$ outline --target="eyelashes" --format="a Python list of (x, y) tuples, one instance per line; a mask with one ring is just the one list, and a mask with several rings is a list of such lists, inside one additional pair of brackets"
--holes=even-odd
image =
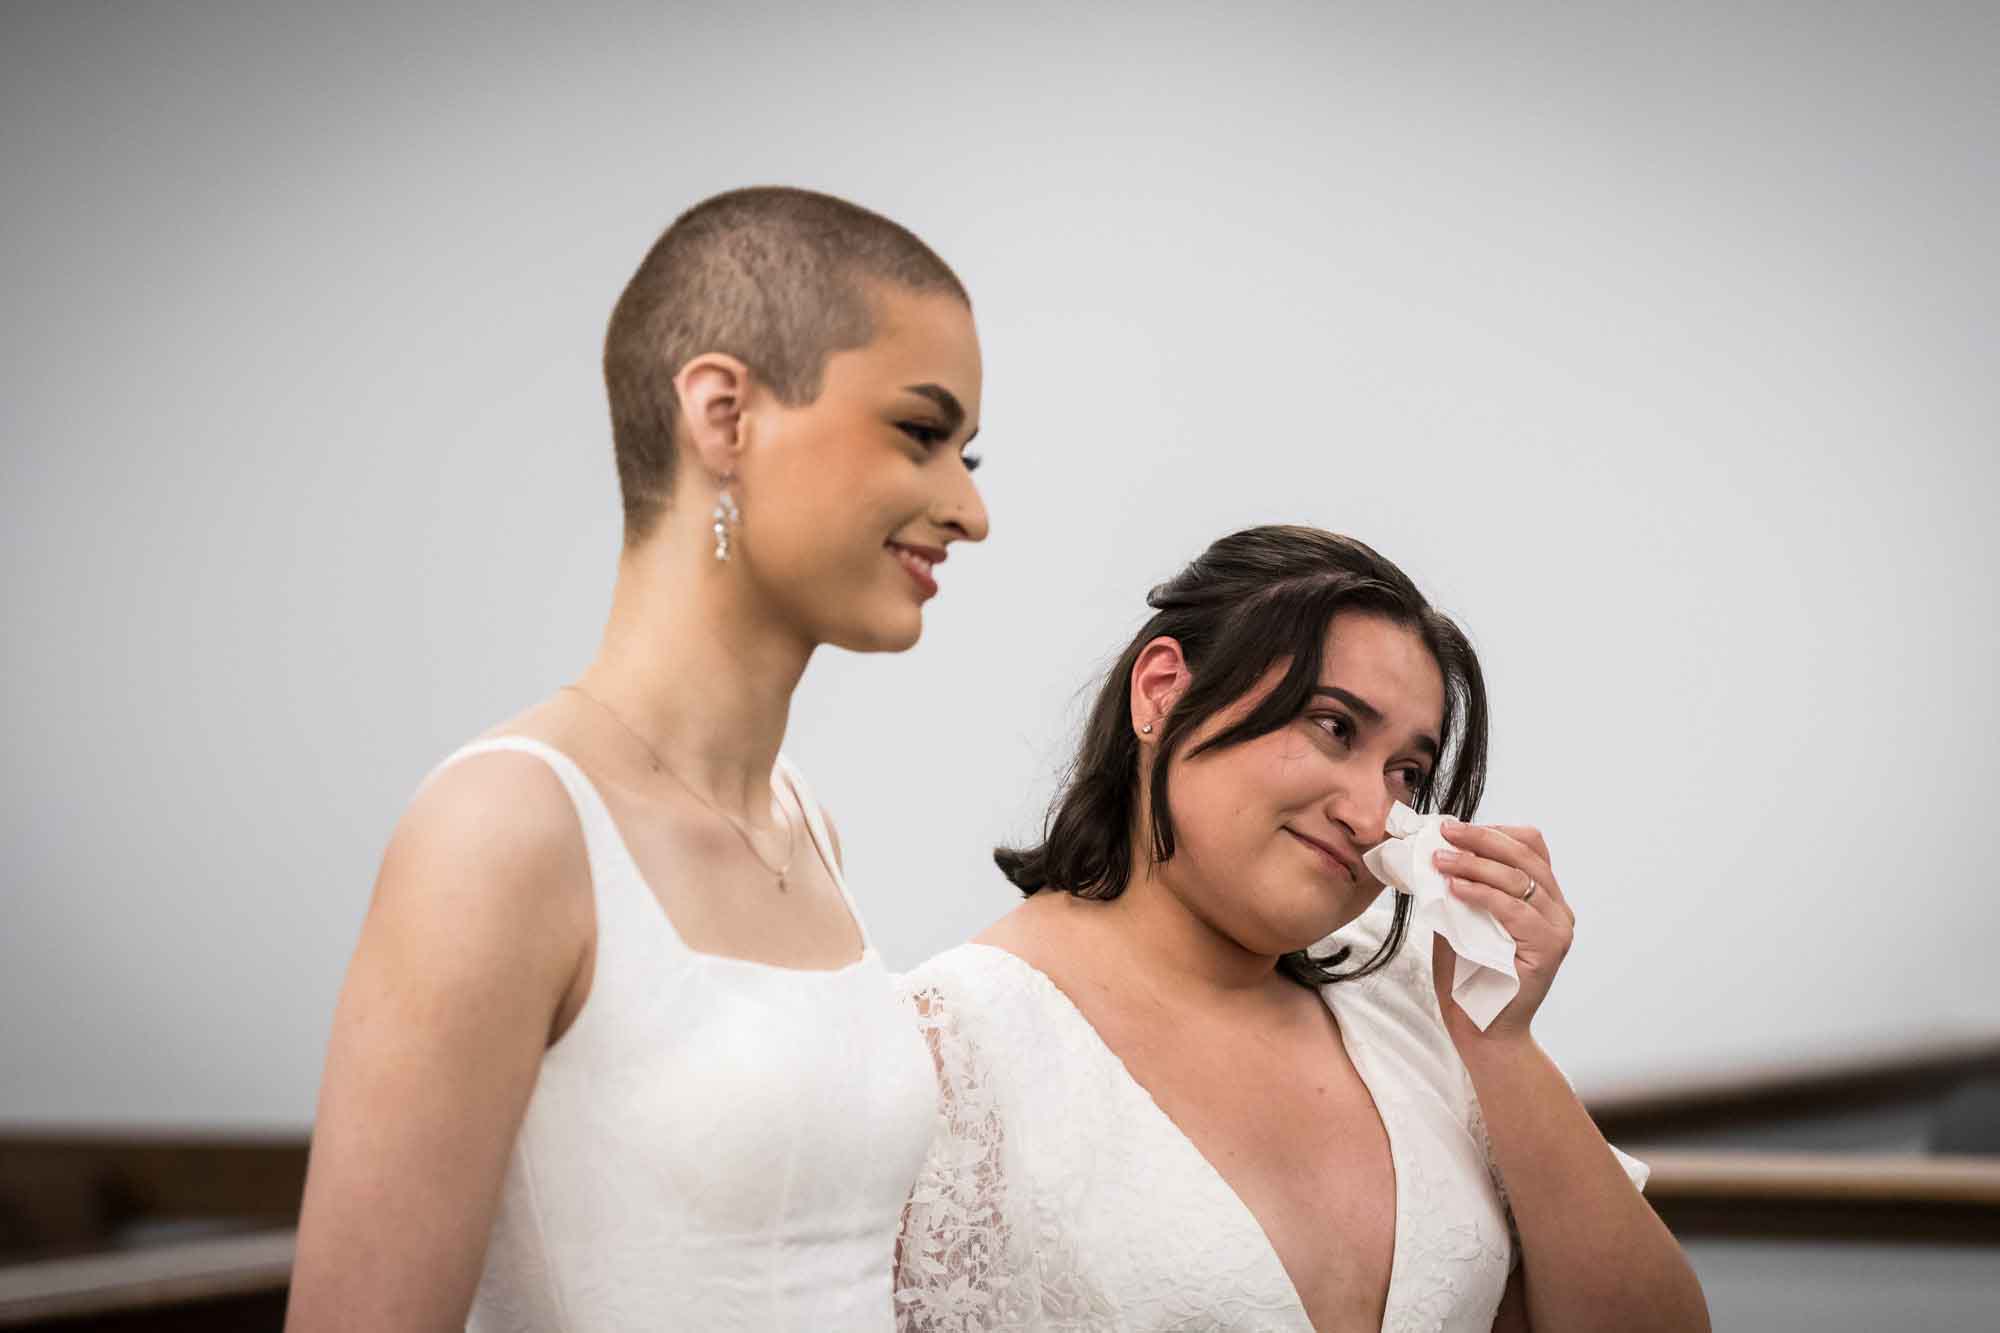
[(1351, 742), (1353, 735), (1353, 724), (1345, 717), (1339, 714), (1318, 714), (1312, 719), (1314, 724), (1344, 745)]
[[(898, 428), (908, 437), (928, 450), (937, 447), (948, 439), (950, 433), (942, 428), (925, 422), (909, 421), (898, 423)], [(967, 472), (975, 472), (983, 465), (982, 455), (967, 453), (961, 455), (961, 460)]]
[[(1312, 722), (1344, 749), (1352, 745), (1355, 731), (1353, 721), (1337, 712), (1312, 715)], [(1421, 765), (1404, 764), (1391, 771), (1402, 775), (1406, 786), (1412, 793), (1422, 793), (1433, 775)]]

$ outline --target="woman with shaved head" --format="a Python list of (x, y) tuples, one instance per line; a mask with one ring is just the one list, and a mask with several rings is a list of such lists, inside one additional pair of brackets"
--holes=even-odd
[(914, 645), (949, 547), (985, 538), (988, 520), (964, 451), (979, 423), (982, 365), (967, 295), (946, 264), (903, 227), (849, 203), (802, 190), (752, 188), (692, 208), (657, 241), (615, 307), (604, 354), (626, 534), (608, 623), (594, 659), (576, 680), (452, 756), (422, 785), (390, 842), (335, 1018), (302, 1217), (289, 1327), (514, 1330), (890, 1328), (893, 1237), (936, 1113), (933, 1066), (847, 895), (833, 825), (779, 749), (794, 689), (818, 646), (896, 652)]

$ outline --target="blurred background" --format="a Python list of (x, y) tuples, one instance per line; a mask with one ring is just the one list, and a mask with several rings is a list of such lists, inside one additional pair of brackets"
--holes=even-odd
[[(786, 746), (839, 819), (855, 893), (885, 956), (903, 968), (974, 933), (1015, 901), (989, 851), (1036, 829), (1097, 674), (1144, 616), (1143, 594), (1216, 536), (1250, 522), (1305, 522), (1357, 535), (1400, 563), (1475, 639), (1496, 705), (1488, 817), (1540, 825), (1584, 924), (1538, 1029), (1608, 1127), (1697, 1148), (1933, 1155), (2000, 1068), (1990, 810), (1995, 800), (2000, 348), (2000, 12), (1986, 5), (581, 5), (569, 7), (16, 4), (0, 7), (0, 594), (6, 754), (0, 804), (0, 1238), (25, 1256), (144, 1239), (148, 1200), (238, 1189), (246, 1152), (282, 1183), (309, 1128), (332, 1007), (387, 833), (422, 774), (457, 744), (573, 676), (595, 651), (619, 547), (618, 505), (597, 355), (612, 301), (654, 237), (684, 207), (733, 185), (782, 182), (836, 192), (912, 226), (972, 291), (986, 358), (982, 481), (994, 536), (953, 558), (917, 650), (887, 659), (826, 652), (807, 674)], [(1727, 1188), (1690, 1185), (1687, 1237), (1723, 1327), (1873, 1328), (1871, 1299), (1906, 1329), (1993, 1326), (2000, 1183), (1939, 1160), (1928, 1203), (1854, 1192), (1888, 1209), (1872, 1234), (1800, 1239), (1825, 1219), (1741, 1234)], [(48, 1201), (80, 1170), (90, 1196)]]

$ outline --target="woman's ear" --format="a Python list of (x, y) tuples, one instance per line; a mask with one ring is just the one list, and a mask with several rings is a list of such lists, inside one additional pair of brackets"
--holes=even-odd
[(688, 361), (673, 379), (680, 407), (680, 423), (684, 442), (693, 460), (717, 479), (734, 473), (741, 444), (740, 422), (751, 391), (751, 374), (745, 363), (724, 353), (705, 353)]
[(1170, 636), (1160, 636), (1147, 643), (1141, 650), (1132, 669), (1129, 698), (1132, 726), (1144, 746), (1156, 740), (1173, 705), (1185, 691), (1191, 678), (1180, 644)]

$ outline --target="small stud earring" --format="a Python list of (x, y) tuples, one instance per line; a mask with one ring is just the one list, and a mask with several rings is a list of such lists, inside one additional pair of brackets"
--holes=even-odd
[(716, 544), (713, 557), (720, 563), (729, 559), (729, 529), (741, 524), (740, 510), (729, 488), (736, 475), (732, 472), (723, 478), (723, 485), (712, 516)]
[(1140, 729), (1142, 734), (1146, 734), (1150, 735), (1154, 729), (1153, 724), (1149, 722), (1142, 725)]

